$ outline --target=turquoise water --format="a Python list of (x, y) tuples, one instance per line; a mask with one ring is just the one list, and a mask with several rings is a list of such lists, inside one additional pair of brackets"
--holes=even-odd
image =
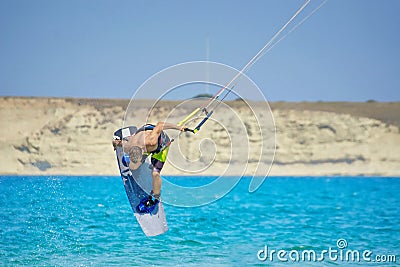
[[(337, 239), (346, 239), (349, 249), (362, 251), (369, 250), (375, 255), (395, 255), (398, 263), (359, 262), (360, 266), (398, 266), (400, 259), (400, 179), (389, 178), (268, 178), (257, 192), (250, 194), (247, 190), (250, 179), (243, 179), (227, 196), (216, 202), (206, 206), (194, 208), (181, 208), (165, 205), (170, 230), (166, 234), (151, 238), (145, 237), (135, 220), (127, 199), (120, 177), (0, 177), (0, 234), (0, 265), (5, 266), (214, 266), (289, 266), (293, 261), (283, 262), (275, 258), (262, 261), (256, 256), (261, 249), (295, 251), (314, 250), (320, 252), (331, 247), (337, 249)], [(345, 261), (326, 259), (321, 262), (299, 262), (297, 266), (315, 266), (356, 265)], [(186, 178), (168, 177), (172, 181), (184, 180), (186, 184), (208, 183), (212, 178)]]

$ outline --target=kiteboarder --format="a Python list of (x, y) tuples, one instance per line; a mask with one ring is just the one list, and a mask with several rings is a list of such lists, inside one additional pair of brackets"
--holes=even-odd
[(133, 135), (129, 136), (126, 142), (122, 142), (122, 140), (113, 140), (114, 151), (117, 146), (123, 146), (123, 148), (129, 161), (129, 167), (132, 171), (138, 169), (147, 157), (147, 156), (151, 155), (151, 162), (153, 166), (152, 173), (152, 192), (151, 192), (148, 205), (153, 205), (160, 200), (162, 182), (160, 174), (166, 160), (171, 140), (164, 130), (173, 129), (181, 131), (185, 131), (186, 127), (163, 122), (158, 122), (157, 125), (147, 124), (137, 130)]

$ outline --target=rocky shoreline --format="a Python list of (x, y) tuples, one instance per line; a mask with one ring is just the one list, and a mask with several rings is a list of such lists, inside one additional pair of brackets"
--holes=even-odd
[[(270, 103), (276, 127), (276, 148), (273, 166), (269, 169), (268, 160), (259, 162), (250, 156), (246, 170), (235, 170), (235, 166), (231, 166), (232, 173), (238, 175), (252, 175), (254, 169), (260, 163), (264, 171), (273, 176), (348, 176), (400, 176), (400, 103), (356, 103), (340, 102), (332, 103), (320, 102), (310, 103), (304, 102), (296, 103), (276, 102)], [(111, 144), (112, 132), (120, 127), (129, 101), (125, 99), (24, 98), (13, 97), (0, 97), (0, 123), (2, 130), (0, 137), (0, 153), (2, 160), (0, 167), (0, 175), (118, 175), (118, 170)], [(217, 170), (223, 167), (223, 162), (230, 160), (224, 158), (226, 153), (222, 148), (211, 167), (200, 174), (211, 175)], [(223, 147), (226, 142), (223, 135), (212, 131), (211, 127), (204, 127), (204, 134)], [(159, 106), (158, 114), (153, 120), (160, 120), (176, 104), (172, 101), (163, 101)], [(247, 127), (250, 149), (257, 148), (261, 142), (257, 135), (251, 136), (253, 129), (250, 123)], [(187, 152), (189, 158), (197, 155), (189, 147), (193, 145), (188, 137), (186, 144), (179, 143), (180, 149)], [(232, 103), (231, 108), (246, 119), (247, 112), (240, 103)], [(171, 164), (167, 164), (163, 174), (176, 175), (182, 174)], [(144, 100), (138, 105), (138, 110), (146, 108), (152, 102)]]

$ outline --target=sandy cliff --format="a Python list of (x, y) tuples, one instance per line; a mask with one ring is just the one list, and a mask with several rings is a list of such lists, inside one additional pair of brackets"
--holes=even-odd
[[(400, 176), (400, 103), (271, 103), (276, 127), (276, 153), (270, 175), (371, 175)], [(2, 130), (0, 136), (1, 174), (30, 174), (34, 175), (53, 174), (78, 175), (94, 174), (101, 175), (118, 175), (114, 152), (111, 146), (112, 132), (121, 126), (128, 100), (94, 100), (84, 99), (20, 98), (2, 97), (0, 101), (0, 126)], [(227, 156), (224, 149), (229, 148), (229, 141), (223, 133), (215, 130), (211, 127), (204, 127), (201, 133), (221, 148), (217, 152), (213, 167), (206, 170), (203, 174), (215, 174), (215, 170), (223, 166)], [(187, 158), (196, 157), (198, 150), (193, 148), (193, 144), (188, 137), (186, 142), (179, 142), (179, 149), (187, 154)], [(250, 137), (249, 142), (250, 150), (258, 147), (261, 141), (257, 136), (251, 135), (253, 126), (249, 122), (246, 126)], [(251, 174), (259, 160), (250, 154), (246, 174)], [(172, 104), (166, 102), (154, 120), (162, 119)], [(168, 163), (163, 174), (176, 174), (180, 172)], [(246, 118), (246, 111), (238, 104), (234, 104), (232, 108)], [(268, 162), (261, 159), (261, 164), (266, 172), (269, 168)], [(233, 172), (241, 173), (241, 170), (232, 167)], [(143, 109), (148, 104), (144, 100)], [(138, 106), (138, 114), (141, 112)]]

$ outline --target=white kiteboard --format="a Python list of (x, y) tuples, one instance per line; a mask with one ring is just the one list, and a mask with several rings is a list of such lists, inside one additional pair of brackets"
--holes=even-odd
[[(118, 146), (116, 150), (116, 155), (121, 176), (127, 196), (136, 218), (139, 224), (146, 236), (156, 236), (165, 233), (168, 229), (166, 218), (163, 205), (161, 201), (156, 205), (154, 210), (150, 213), (140, 213), (137, 208), (137, 207), (141, 200), (148, 197), (152, 187), (152, 166), (150, 156), (148, 156), (140, 167), (136, 171), (131, 171), (128, 166), (129, 164), (123, 160), (124, 153), (122, 147)], [(137, 131), (137, 127), (133, 126), (128, 127), (117, 130), (114, 134), (114, 139), (119, 140), (125, 140)]]

